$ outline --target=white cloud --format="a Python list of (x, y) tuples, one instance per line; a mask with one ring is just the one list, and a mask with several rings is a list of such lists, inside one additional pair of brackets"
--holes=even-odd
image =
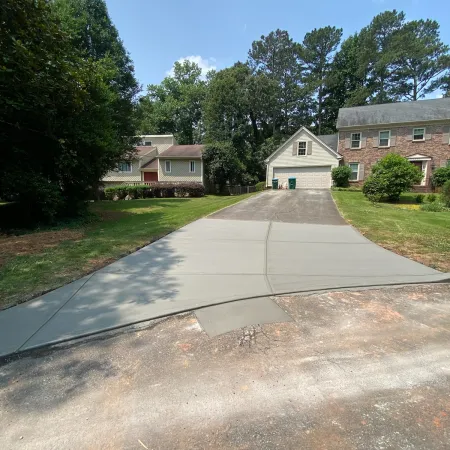
[[(211, 57), (212, 58), (204, 58), (199, 55), (194, 55), (190, 56), (182, 57), (176, 61), (181, 63), (186, 60), (192, 62), (196, 63), (202, 71), (202, 78), (205, 78), (207, 73), (212, 70), (216, 70), (217, 68), (216, 63), (216, 59)], [(174, 69), (173, 67), (165, 73), (172, 77), (174, 74)]]

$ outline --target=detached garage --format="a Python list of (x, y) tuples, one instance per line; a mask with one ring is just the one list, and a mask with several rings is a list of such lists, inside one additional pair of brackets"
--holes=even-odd
[(303, 127), (283, 144), (271, 155), (266, 160), (267, 169), (266, 182), (267, 186), (272, 186), (272, 178), (278, 178), (278, 185), (286, 187), (288, 183), (288, 179), (292, 177), (296, 178), (296, 187), (307, 189), (326, 189), (330, 188), (332, 183), (331, 176), (331, 169), (338, 166), (341, 156), (332, 148), (335, 139), (337, 145), (337, 140), (334, 135), (326, 136), (324, 140), (314, 135)]

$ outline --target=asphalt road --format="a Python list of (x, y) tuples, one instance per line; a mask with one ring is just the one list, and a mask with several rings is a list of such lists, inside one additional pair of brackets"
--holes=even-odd
[(193, 314), (187, 314), (149, 323), (143, 329), (81, 342), (71, 346), (24, 355), (0, 366), (0, 448), (29, 450), (140, 449), (263, 449), (448, 450), (450, 440), (450, 285), (429, 285), (367, 291), (335, 292), (275, 299), (279, 306), (292, 318), (291, 322), (252, 327), (211, 338), (202, 331)]

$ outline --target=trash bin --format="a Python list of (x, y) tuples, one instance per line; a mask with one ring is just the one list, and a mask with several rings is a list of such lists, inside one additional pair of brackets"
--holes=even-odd
[(288, 179), (289, 189), (296, 189), (296, 178), (291, 177)]
[(274, 189), (278, 189), (278, 178), (273, 178), (272, 183), (272, 188)]

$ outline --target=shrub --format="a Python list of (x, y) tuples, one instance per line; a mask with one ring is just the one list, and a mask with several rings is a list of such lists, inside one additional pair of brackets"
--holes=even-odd
[(331, 190), (338, 191), (357, 192), (362, 192), (362, 188), (360, 187), (355, 186), (345, 187), (337, 187), (333, 186), (331, 189)]
[(256, 182), (255, 188), (257, 192), (259, 191), (263, 191), (265, 189), (266, 185), (266, 183), (264, 182), (258, 182), (257, 184)]
[(159, 183), (157, 182), (147, 185), (125, 186), (127, 185), (110, 187), (105, 189), (105, 196), (107, 200), (113, 200), (116, 195), (121, 200), (125, 199), (128, 194), (132, 199), (152, 198), (189, 197), (201, 197), (205, 195), (205, 191), (204, 186), (200, 183)]
[(433, 203), (435, 202), (437, 197), (436, 194), (432, 193), (427, 195), (426, 200), (429, 203)]
[(340, 166), (333, 168), (331, 174), (333, 181), (336, 187), (347, 187), (349, 186), (349, 182), (352, 172), (349, 166)]
[(410, 190), (414, 184), (419, 184), (423, 176), (422, 172), (405, 158), (396, 154), (392, 153), (387, 155), (372, 167), (372, 177), (378, 181), (378, 188), (383, 190), (381, 192), (381, 197), (391, 201), (397, 201), (402, 193)]
[(445, 182), (442, 187), (441, 198), (446, 207), (450, 207), (450, 180), (449, 180)]
[(383, 180), (378, 179), (370, 175), (366, 180), (363, 186), (362, 190), (364, 195), (373, 203), (379, 203), (383, 198), (386, 188)]
[(422, 204), (424, 202), (424, 198), (425, 198), (424, 194), (419, 194), (421, 193), (417, 194), (415, 198), (416, 202), (417, 203)]
[(435, 170), (431, 178), (431, 182), (434, 187), (439, 187), (443, 186), (445, 182), (450, 180), (450, 166), (446, 166), (448, 167), (441, 167)]
[(422, 211), (433, 212), (439, 212), (448, 211), (448, 210), (443, 203), (439, 202), (435, 201), (437, 202), (430, 203), (426, 203), (421, 205), (420, 208)]

